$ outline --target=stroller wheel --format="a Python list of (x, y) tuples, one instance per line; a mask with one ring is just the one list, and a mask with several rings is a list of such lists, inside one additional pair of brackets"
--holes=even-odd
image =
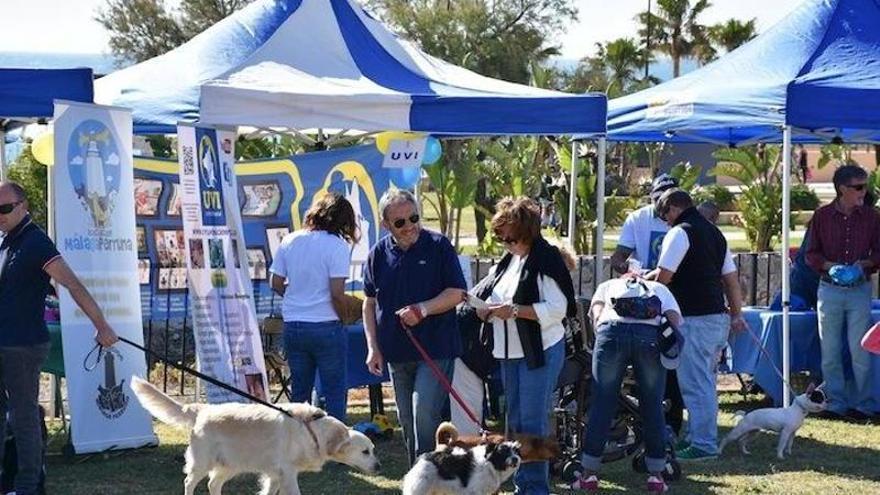
[(664, 480), (668, 482), (677, 481), (681, 478), (682, 473), (680, 463), (675, 459), (669, 459), (668, 457), (663, 474)]
[(561, 474), (562, 480), (566, 483), (572, 483), (577, 480), (578, 476), (583, 472), (583, 467), (579, 460), (572, 459), (564, 463)]
[(645, 454), (644, 450), (639, 450), (632, 458), (631, 464), (634, 471), (638, 473), (647, 473), (647, 468), (645, 458)]

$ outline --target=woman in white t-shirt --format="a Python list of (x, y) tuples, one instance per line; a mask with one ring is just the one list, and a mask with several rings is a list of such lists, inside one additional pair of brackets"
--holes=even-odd
[(349, 277), (351, 245), (358, 241), (359, 233), (353, 208), (344, 197), (336, 193), (327, 193), (307, 211), (302, 229), (285, 236), (275, 254), (270, 271), (272, 290), (283, 296), (282, 313), (284, 321), (284, 345), (292, 377), (292, 398), (294, 402), (309, 402), (317, 371), (319, 373), (328, 413), (345, 422), (347, 392), (346, 379), (347, 333), (341, 322), (344, 306), (345, 281)]
[[(682, 321), (679, 307), (673, 295), (665, 285), (644, 279), (635, 273), (601, 283), (594, 293), (591, 304), (591, 316), (597, 333), (593, 351), (591, 404), (584, 439), (582, 458), (584, 473), (574, 484), (573, 488), (591, 491), (598, 490), (598, 473), (612, 421), (617, 411), (617, 399), (625, 370), (629, 364), (633, 366), (639, 393), (639, 407), (642, 418), (647, 468), (649, 472), (647, 492), (663, 493), (668, 489), (662, 476), (666, 463), (665, 423), (662, 403), (665, 389), (666, 368), (675, 368), (684, 342), (677, 330)], [(663, 317), (668, 321), (669, 327), (665, 328)]]

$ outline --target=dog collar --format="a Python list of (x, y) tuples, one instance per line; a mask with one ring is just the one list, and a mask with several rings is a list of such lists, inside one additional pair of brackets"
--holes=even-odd
[(311, 437), (314, 443), (319, 457), (321, 456), (320, 444), (318, 439), (310, 424), (310, 421), (303, 421), (304, 425)]

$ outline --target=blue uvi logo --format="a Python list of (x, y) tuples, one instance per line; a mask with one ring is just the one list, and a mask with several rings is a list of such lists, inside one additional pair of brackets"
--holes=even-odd
[(200, 195), (202, 210), (202, 225), (226, 225), (223, 198), (221, 165), (216, 146), (216, 134), (215, 130), (196, 128), (197, 144), (197, 160), (199, 173)]
[(110, 223), (120, 184), (120, 158), (117, 144), (118, 140), (111, 130), (102, 122), (95, 120), (86, 120), (78, 125), (72, 133), (68, 145), (68, 169), (74, 190), (84, 209), (88, 212), (95, 228), (107, 228)]

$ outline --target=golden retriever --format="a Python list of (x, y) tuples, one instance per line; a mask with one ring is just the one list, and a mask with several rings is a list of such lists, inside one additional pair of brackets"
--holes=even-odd
[(264, 495), (286, 494), (297, 495), (301, 493), (298, 484), (299, 472), (319, 472), (327, 461), (336, 461), (373, 474), (380, 468), (373, 444), (365, 435), (349, 429), (340, 421), (325, 414), (322, 410), (307, 404), (278, 404), (282, 408), (290, 413), (293, 417), (259, 404), (228, 403), (224, 404), (197, 404), (183, 405), (170, 398), (148, 382), (135, 376), (131, 382), (131, 386), (142, 405), (155, 417), (165, 423), (190, 430), (190, 442), (185, 455), (185, 495), (192, 495), (197, 485), (205, 476), (209, 477), (208, 488), (211, 495), (220, 495), (223, 484), (237, 474), (249, 472), (262, 474), (262, 489), (260, 493)]

